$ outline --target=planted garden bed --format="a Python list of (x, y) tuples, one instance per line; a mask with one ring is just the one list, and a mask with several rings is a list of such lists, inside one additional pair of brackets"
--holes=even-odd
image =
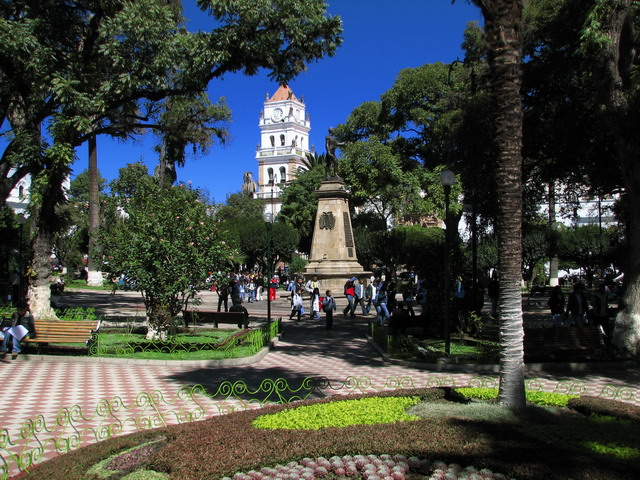
[[(71, 480), (89, 477), (88, 472), (98, 464), (129, 465), (129, 470), (106, 472), (104, 478), (121, 478), (137, 469), (141, 478), (265, 480), (286, 473), (302, 479), (345, 477), (352, 461), (356, 470), (349, 470), (352, 479), (372, 479), (373, 469), (390, 460), (399, 468), (397, 480), (428, 478), (437, 470), (446, 478), (505, 478), (522, 480), (584, 478), (599, 480), (633, 479), (640, 468), (640, 407), (598, 398), (567, 398), (558, 402), (557, 398), (543, 395), (545, 406), (533, 406), (516, 413), (487, 400), (469, 400), (478, 396), (448, 388), (429, 389), (411, 389), (306, 401), (235, 413), (188, 424), (148, 431), (106, 441), (65, 455), (36, 467), (22, 478)], [(131, 450), (147, 444), (152, 445), (135, 463)], [(125, 455), (129, 462), (112, 460)], [(324, 404), (328, 410), (327, 416), (322, 413)]]

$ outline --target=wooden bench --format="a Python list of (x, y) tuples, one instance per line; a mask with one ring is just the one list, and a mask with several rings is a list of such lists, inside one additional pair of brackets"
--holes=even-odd
[(84, 343), (89, 350), (93, 344), (97, 339), (97, 334), (100, 328), (102, 320), (65, 321), (43, 320), (34, 320), (36, 334), (35, 338), (24, 337), (22, 341), (27, 345), (31, 344), (35, 344), (36, 348), (52, 343)]
[(578, 359), (582, 360), (597, 359), (603, 359), (609, 352), (600, 329), (596, 326), (587, 326), (585, 327), (528, 328), (524, 330), (524, 346), (525, 360), (563, 360)]
[(234, 324), (241, 328), (248, 329), (249, 321), (244, 317), (244, 313), (240, 312), (220, 312), (210, 309), (195, 309), (193, 310), (183, 310), (183, 317), (186, 326), (197, 322), (200, 323), (213, 323), (216, 329), (219, 323), (228, 324)]
[(395, 336), (399, 333), (406, 334), (406, 329), (411, 328), (421, 328), (424, 336), (427, 336), (428, 328), (430, 324), (428, 316), (417, 315), (413, 316), (407, 313), (406, 315), (391, 315), (389, 326), (393, 335)]

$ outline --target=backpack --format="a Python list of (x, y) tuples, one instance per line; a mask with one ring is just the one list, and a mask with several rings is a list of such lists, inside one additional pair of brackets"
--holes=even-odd
[[(328, 312), (333, 310), (333, 308), (335, 301), (331, 298), (324, 298), (320, 305), (321, 310), (324, 312)], [(326, 300), (326, 305), (325, 303)]]

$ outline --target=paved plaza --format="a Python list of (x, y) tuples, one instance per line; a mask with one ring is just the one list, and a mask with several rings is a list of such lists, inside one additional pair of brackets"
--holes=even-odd
[[(101, 400), (117, 399), (127, 405), (134, 404), (140, 392), (160, 394), (170, 405), (167, 410), (176, 411), (175, 400), (185, 388), (201, 385), (208, 395), (215, 393), (223, 382), (244, 381), (250, 389), (257, 389), (264, 379), (284, 379), (292, 386), (299, 385), (305, 377), (326, 377), (330, 385), (326, 390), (327, 394), (347, 393), (351, 391), (393, 388), (402, 379), (404, 383), (410, 378), (415, 386), (442, 384), (467, 385), (472, 378), (497, 379), (497, 373), (453, 372), (436, 371), (426, 366), (408, 366), (385, 362), (378, 351), (366, 340), (367, 318), (359, 316), (353, 319), (340, 315), (346, 300), (339, 299), (333, 330), (327, 331), (323, 321), (304, 320), (298, 323), (288, 320), (289, 299), (280, 298), (272, 304), (273, 317), (283, 317), (284, 334), (272, 350), (255, 363), (238, 366), (215, 366), (199, 361), (154, 362), (82, 357), (60, 357), (26, 354), (13, 361), (8, 357), (0, 363), (0, 381), (3, 386), (1, 394), (0, 431), (6, 428), (13, 440), (17, 437), (24, 420), (40, 415), (51, 423), (62, 408), (75, 406), (86, 417), (93, 415)], [(582, 385), (583, 393), (594, 395), (621, 396), (626, 400), (640, 405), (639, 377), (638, 368), (624, 368), (593, 364), (532, 372), (527, 377), (539, 379), (544, 390), (562, 390), (562, 385)], [(139, 293), (119, 292), (114, 295), (104, 292), (77, 291), (66, 293), (58, 300), (70, 306), (94, 306), (101, 315), (145, 315)], [(246, 305), (252, 315), (266, 316), (266, 301)], [(218, 303), (215, 294), (206, 291), (203, 295), (204, 305), (211, 306)], [(217, 401), (206, 397), (205, 417), (219, 412), (209, 406)], [(135, 431), (135, 425), (125, 425), (124, 431)], [(165, 423), (174, 423), (178, 420), (164, 419)], [(528, 315), (537, 314), (529, 310)]]

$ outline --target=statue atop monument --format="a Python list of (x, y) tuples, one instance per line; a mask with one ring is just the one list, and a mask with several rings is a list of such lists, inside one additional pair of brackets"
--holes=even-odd
[(257, 183), (253, 180), (253, 176), (252, 172), (245, 172), (243, 176), (243, 180), (242, 191), (248, 195), (252, 195), (256, 192), (257, 188)]
[[(326, 142), (325, 146), (326, 150), (326, 163), (325, 167), (326, 179), (333, 178), (339, 178), (337, 172), (337, 167), (339, 159), (336, 154), (336, 149), (344, 146), (345, 144), (341, 142), (338, 142), (334, 134), (334, 130), (331, 126), (329, 129), (329, 134), (326, 138)], [(329, 174), (332, 170), (332, 175)]]

